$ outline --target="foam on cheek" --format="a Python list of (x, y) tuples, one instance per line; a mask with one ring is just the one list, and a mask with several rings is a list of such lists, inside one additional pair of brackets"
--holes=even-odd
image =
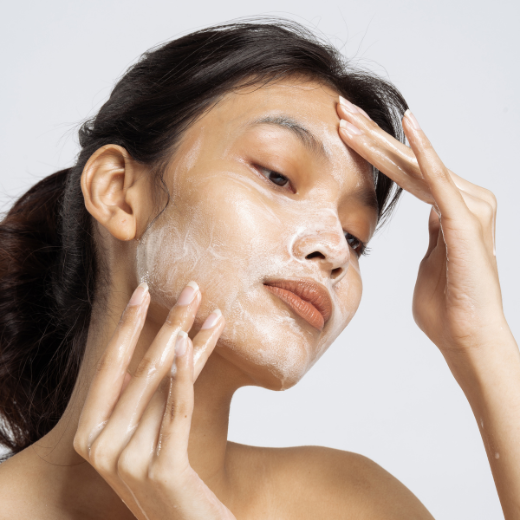
[[(273, 192), (244, 175), (230, 173), (226, 182), (232, 181), (225, 200), (225, 208), (203, 196), (191, 198), (194, 189), (204, 193), (202, 184), (211, 180), (211, 173), (198, 182), (194, 177), (183, 193), (191, 202), (190, 206), (176, 195), (181, 191), (175, 188), (169, 208), (147, 232), (137, 247), (137, 267), (139, 280), (148, 282), (153, 300), (167, 308), (173, 305), (185, 283), (194, 279), (202, 289), (203, 297), (199, 314), (203, 317), (218, 305), (227, 322), (219, 343), (261, 370), (267, 370), (279, 380), (281, 389), (290, 386), (300, 379), (346, 326), (357, 306), (358, 295), (347, 279), (358, 276), (349, 268), (348, 253), (337, 214), (333, 208), (325, 206), (319, 207), (309, 201), (280, 200)], [(334, 310), (325, 332), (316, 341), (316, 334), (301, 324), (289, 308), (272, 300), (274, 296), (263, 287), (263, 281), (276, 278), (292, 279), (311, 278), (326, 284), (332, 297)], [(345, 269), (340, 279), (324, 281), (318, 262), (304, 258), (316, 249), (335, 259), (343, 258)]]

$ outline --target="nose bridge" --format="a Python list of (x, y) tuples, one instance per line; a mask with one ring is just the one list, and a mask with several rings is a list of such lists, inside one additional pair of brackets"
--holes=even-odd
[(307, 220), (299, 226), (292, 238), (289, 245), (290, 253), (294, 258), (301, 262), (318, 260), (332, 271), (339, 268), (345, 269), (349, 263), (350, 257), (349, 249), (341, 225), (337, 212), (331, 208), (324, 208), (318, 213), (314, 207), (312, 213), (308, 215)]

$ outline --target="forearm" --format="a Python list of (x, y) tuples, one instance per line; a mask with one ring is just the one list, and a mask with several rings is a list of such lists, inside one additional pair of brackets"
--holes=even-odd
[(493, 342), (479, 347), (469, 352), (445, 355), (451, 370), (468, 399), (476, 419), (482, 437), (506, 520), (520, 520), (520, 354), (516, 343), (508, 327), (504, 326)]

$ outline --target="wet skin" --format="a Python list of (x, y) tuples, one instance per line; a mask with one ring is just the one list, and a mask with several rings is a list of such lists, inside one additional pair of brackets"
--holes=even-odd
[[(85, 514), (144, 519), (354, 518), (432, 518), (413, 494), (376, 464), (358, 455), (325, 448), (261, 449), (226, 442), (230, 400), (237, 387), (252, 384), (279, 389), (296, 383), (349, 322), (362, 297), (357, 241), (368, 242), (376, 224), (369, 160), (418, 197), (435, 205), (430, 218), (430, 245), (419, 272), (414, 304), (414, 318), (443, 354), (477, 416), (487, 425), (482, 434), (504, 509), (513, 520), (520, 465), (515, 433), (520, 427), (509, 411), (520, 408), (518, 350), (502, 312), (494, 248), (495, 199), (488, 191), (459, 178), (443, 166), (412, 115), (402, 121), (412, 149), (395, 142), (351, 104), (337, 105), (337, 93), (317, 84), (286, 80), (279, 84), (227, 96), (188, 130), (165, 175), (173, 200), (152, 228), (146, 229), (155, 208), (147, 168), (135, 163), (121, 147), (109, 146), (97, 151), (86, 165), (82, 181), (87, 208), (98, 223), (98, 239), (105, 247), (110, 286), (106, 288), (107, 307), (95, 309), (85, 358), (73, 397), (57, 427), (40, 441), (1, 466), (0, 483), (10, 487), (9, 502), (20, 518), (79, 518)], [(319, 331), (263, 287), (271, 277), (315, 279), (330, 291), (334, 314)], [(37, 500), (24, 502), (18, 490), (22, 481), (52, 506), (43, 512)], [(275, 186), (264, 167), (289, 178), (291, 187)], [(201, 329), (202, 323), (216, 306), (223, 311), (211, 328)], [(198, 283), (190, 301), (179, 297), (189, 279)], [(182, 328), (191, 338), (175, 353), (175, 339)], [(141, 286), (119, 320), (136, 285), (144, 278), (150, 287)], [(508, 458), (494, 456), (497, 445), (508, 452)], [(295, 122), (310, 132), (296, 136)], [(173, 362), (177, 376), (168, 377)]]
[[(191, 280), (197, 281), (204, 296), (201, 306), (202, 316), (216, 307), (221, 309), (227, 322), (216, 351), (242, 370), (250, 383), (275, 389), (288, 388), (297, 382), (348, 324), (360, 303), (361, 287), (358, 253), (374, 232), (377, 218), (373, 180), (367, 163), (344, 145), (338, 134), (337, 95), (328, 88), (310, 84), (279, 84), (265, 88), (229, 95), (189, 129), (167, 173), (168, 187), (173, 199), (158, 221), (141, 238), (137, 253), (138, 281), (148, 281), (153, 302), (170, 309), (185, 284)], [(263, 283), (273, 279), (310, 279), (324, 286), (332, 299), (332, 315), (321, 331), (311, 325), (265, 288)]]

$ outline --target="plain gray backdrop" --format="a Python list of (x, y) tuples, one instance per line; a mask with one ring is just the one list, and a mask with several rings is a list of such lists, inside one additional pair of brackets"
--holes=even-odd
[[(97, 112), (117, 79), (147, 48), (204, 26), (244, 16), (259, 15), (282, 16), (297, 20), (323, 34), (358, 64), (379, 73), (396, 84), (447, 166), (462, 176), (493, 191), (498, 198), (497, 252), (506, 314), (517, 339), (520, 331), (517, 319), (520, 311), (518, 261), (520, 255), (517, 207), (520, 188), (518, 160), (520, 134), (518, 92), (519, 4), (511, 1), (438, 0), (434, 2), (366, 0), (360, 1), (264, 0), (258, 3), (235, 0), (193, 2), (92, 0), (88, 2), (48, 0), (4, 4), (0, 27), (1, 82), (0, 87), (0, 185), (1, 209), (42, 177), (71, 165), (78, 150), (76, 131), (78, 123)], [(281, 393), (251, 387), (238, 392), (233, 402), (229, 436), (232, 440), (264, 446), (321, 445), (362, 453), (386, 468), (414, 492), (437, 519), (493, 520), (503, 517), (483, 446), (471, 409), (436, 347), (418, 330), (411, 316), (411, 301), (417, 268), (427, 246), (428, 206), (405, 193), (391, 222), (373, 239), (371, 255), (361, 260), (365, 294), (356, 317), (324, 356), (295, 388)]]

